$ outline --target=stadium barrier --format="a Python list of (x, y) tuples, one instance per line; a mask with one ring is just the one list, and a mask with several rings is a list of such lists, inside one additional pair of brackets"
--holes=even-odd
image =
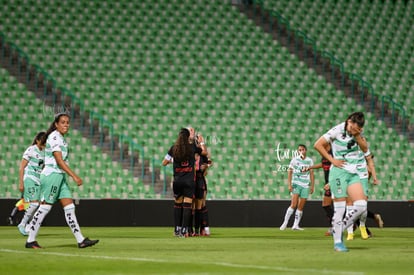
[[(162, 199), (158, 200), (90, 200), (86, 199), (76, 201), (76, 211), (79, 222), (83, 226), (173, 226), (173, 200)], [(211, 227), (273, 227), (277, 229), (281, 224), (290, 201), (284, 200), (211, 200), (207, 202)], [(388, 227), (414, 227), (414, 201), (370, 201), (367, 208), (371, 211), (380, 213), (384, 221), (385, 226), (384, 230)], [(324, 211), (319, 200), (309, 200), (306, 205), (300, 227), (329, 227)], [(62, 214), (62, 208), (57, 203), (52, 209), (45, 220), (43, 225), (56, 226), (67, 226)], [(9, 214), (17, 201), (12, 199), (0, 199), (0, 206), (3, 210), (0, 214), (1, 225), (5, 225)], [(373, 220), (368, 219), (367, 225), (375, 229), (376, 225)]]

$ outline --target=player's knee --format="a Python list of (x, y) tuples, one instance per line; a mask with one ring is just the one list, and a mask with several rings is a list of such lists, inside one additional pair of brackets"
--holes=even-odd
[(185, 199), (181, 196), (176, 198), (175, 197), (175, 202), (176, 204), (180, 204), (183, 203), (183, 199)]

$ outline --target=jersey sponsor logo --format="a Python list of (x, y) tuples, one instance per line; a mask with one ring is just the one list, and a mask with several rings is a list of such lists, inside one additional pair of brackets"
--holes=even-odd
[(191, 167), (177, 167), (179, 168), (175, 168), (175, 172), (180, 173), (188, 173), (193, 171), (193, 168)]

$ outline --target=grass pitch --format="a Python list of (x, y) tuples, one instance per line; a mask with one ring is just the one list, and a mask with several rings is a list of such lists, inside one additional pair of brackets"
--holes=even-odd
[(345, 242), (351, 252), (345, 253), (334, 252), (332, 238), (324, 236), (325, 228), (307, 228), (303, 231), (280, 230), (276, 228), (213, 228), (211, 237), (176, 238), (172, 236), (172, 228), (160, 227), (82, 227), (82, 233), (92, 239), (97, 238), (101, 240), (96, 246), (84, 249), (78, 249), (74, 238), (68, 227), (41, 227), (37, 242), (45, 248), (37, 250), (23, 248), (27, 238), (20, 235), (16, 227), (0, 227), (0, 274), (77, 274), (241, 274), (414, 274), (414, 230), (410, 228), (386, 228), (382, 229), (372, 228), (374, 237), (368, 240), (362, 240), (357, 232), (354, 240)]

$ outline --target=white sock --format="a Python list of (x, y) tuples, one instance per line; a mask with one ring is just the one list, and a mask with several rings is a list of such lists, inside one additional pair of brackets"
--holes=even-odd
[(35, 212), (39, 206), (39, 203), (37, 202), (31, 202), (26, 210), (24, 215), (19, 225), (17, 226), (26, 226), (31, 219)]
[(338, 201), (340, 202), (335, 202), (333, 203), (334, 207), (334, 214), (332, 220), (332, 227), (333, 239), (335, 244), (340, 243), (342, 242), (343, 224), (343, 218), (346, 208), (346, 202), (344, 201)]
[(297, 210), (296, 210), (295, 214), (295, 218), (293, 227), (299, 227), (299, 224), (301, 220), (303, 213), (303, 211)]
[(27, 241), (27, 242), (31, 242), (35, 241), (39, 230), (42, 223), (44, 219), (51, 209), (53, 205), (43, 204), (39, 206), (32, 219), (29, 226), (29, 235)]
[(359, 220), (360, 218), (360, 226), (366, 226), (366, 223), (368, 211), (366, 210), (360, 215)]
[(344, 226), (344, 229), (347, 228), (357, 220), (362, 214), (363, 213), (367, 211), (367, 201), (363, 200), (358, 200), (354, 202), (354, 209), (347, 214), (343, 222)]
[(75, 205), (72, 203), (63, 208), (65, 213), (65, 218), (67, 223), (75, 237), (78, 243), (81, 243), (84, 239), (84, 238), (81, 232), (75, 213)]
[(284, 222), (282, 223), (286, 224), (288, 223), (291, 216), (294, 213), (295, 209), (290, 207), (289, 207), (286, 212), (284, 219)]
[[(354, 207), (353, 205), (347, 205), (346, 208), (346, 212), (345, 214), (346, 216), (349, 215), (350, 212), (353, 211)], [(348, 228), (347, 229), (348, 234), (353, 234), (354, 230), (353, 232), (353, 223), (350, 223)]]

